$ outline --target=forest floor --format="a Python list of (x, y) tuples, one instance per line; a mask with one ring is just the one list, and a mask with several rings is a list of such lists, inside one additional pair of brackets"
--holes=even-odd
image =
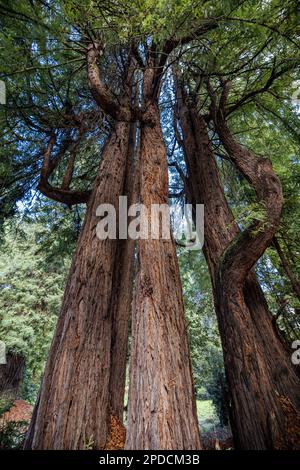
[(230, 427), (221, 427), (213, 404), (212, 400), (197, 400), (197, 413), (199, 418), (201, 438), (202, 443), (204, 450), (218, 450), (233, 449), (233, 442)]
[(23, 400), (15, 400), (12, 406), (0, 416), (0, 450), (9, 449), (21, 449), (23, 445), (24, 440), (32, 414), (33, 410), (33, 406)]
[(10, 410), (4, 413), (1, 418), (8, 422), (30, 421), (32, 414), (33, 410), (33, 406), (23, 400), (15, 400), (12, 407), (11, 406)]

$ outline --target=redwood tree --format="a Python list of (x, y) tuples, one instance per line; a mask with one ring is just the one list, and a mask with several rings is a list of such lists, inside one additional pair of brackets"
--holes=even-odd
[[(181, 284), (174, 240), (170, 239), (140, 239), (138, 245), (139, 269), (136, 282), (135, 305), (132, 321), (132, 339), (128, 427), (126, 445), (126, 449), (200, 449), (200, 443), (189, 348), (184, 313)], [(168, 171), (166, 153), (160, 122), (160, 116), (156, 96), (152, 94), (155, 75), (154, 64), (144, 71), (143, 86), (144, 111), (142, 116), (141, 145), (140, 201), (151, 214), (151, 204), (168, 204)]]
[[(134, 308), (132, 322), (132, 344), (131, 359), (128, 426), (126, 442), (126, 449), (200, 449), (199, 431), (188, 341), (184, 313), (181, 284), (174, 241), (172, 237), (166, 240), (140, 239), (138, 243), (138, 261), (139, 269), (136, 282)], [(146, 47), (145, 58), (135, 49), (135, 57), (143, 73), (141, 108), (139, 115), (141, 125), (140, 142), (141, 153), (140, 160), (140, 201), (146, 208), (148, 215), (148, 226), (150, 230), (150, 222), (151, 204), (168, 204), (168, 173), (167, 156), (160, 122), (159, 101), (161, 82), (169, 56), (179, 45), (183, 45), (201, 37), (217, 27), (217, 21), (213, 19), (206, 19), (186, 35), (174, 33), (161, 44), (152, 39)]]
[[(253, 233), (254, 227), (248, 229), (251, 234), (247, 238), (246, 232), (240, 233), (226, 199), (208, 133), (207, 124), (195, 107), (195, 97), (188, 97), (181, 86), (177, 87), (178, 108), (183, 137), (184, 152), (188, 171), (188, 194), (192, 203), (205, 203), (205, 241), (203, 250), (210, 270), (220, 331), (223, 347), (225, 366), (231, 397), (231, 423), (237, 447), (247, 449), (284, 448), (299, 447), (294, 434), (299, 424), (299, 384), (286, 350), (273, 326), (271, 317), (263, 294), (251, 269), (261, 254), (270, 243), (277, 226), (271, 214), (265, 225)], [(264, 160), (262, 164), (267, 168), (252, 172), (262, 178), (257, 184), (257, 191), (264, 191), (260, 198), (266, 198), (274, 209), (277, 225), (281, 213), (282, 195), (279, 180), (274, 174), (269, 163)], [(255, 167), (259, 162), (234, 140), (228, 128), (224, 129), (224, 110), (212, 108), (219, 136), (233, 161), (240, 152), (244, 155), (243, 164)], [(248, 268), (240, 279), (243, 263), (248, 258)], [(252, 243), (261, 250), (259, 255), (252, 248)], [(223, 276), (223, 267), (225, 263), (228, 278)], [(216, 106), (212, 90), (210, 89), (214, 106)], [(256, 237), (263, 237), (260, 245)], [(248, 240), (251, 247), (244, 248)], [(274, 418), (270, 421), (270, 409)], [(269, 177), (272, 183), (267, 185)], [(224, 94), (221, 103), (225, 100)]]
[[(128, 180), (132, 166), (132, 131), (130, 121), (124, 121), (124, 110), (130, 109), (132, 71), (129, 66), (124, 81), (124, 91), (119, 108), (113, 108), (112, 114), (117, 120), (105, 145), (99, 170), (87, 206), (85, 219), (75, 253), (65, 291), (63, 303), (45, 370), (40, 392), (26, 441), (26, 448), (41, 449), (82, 449), (91, 444), (94, 448), (103, 448), (107, 445), (111, 446), (114, 439), (111, 432), (119, 432), (115, 428), (121, 425), (124, 395), (126, 359), (132, 271), (133, 245), (125, 243), (118, 246), (118, 241), (110, 238), (102, 240), (97, 237), (96, 226), (99, 220), (95, 213), (99, 204), (111, 204), (117, 209), (120, 195), (128, 194)], [(99, 50), (98, 46), (90, 45), (87, 49), (88, 76), (91, 90), (97, 101), (106, 112), (105, 102), (107, 90), (103, 88), (97, 61)], [(45, 154), (42, 176), (48, 172), (52, 142), (51, 138)], [(123, 303), (120, 295), (115, 296), (120, 282), (124, 291)], [(63, 195), (64, 188), (58, 192)]]

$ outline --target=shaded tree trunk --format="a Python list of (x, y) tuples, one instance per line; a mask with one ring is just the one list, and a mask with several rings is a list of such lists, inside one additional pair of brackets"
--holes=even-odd
[[(203, 250), (208, 264), (212, 280), (216, 309), (223, 348), (225, 368), (231, 396), (231, 421), (236, 447), (246, 449), (287, 448), (295, 448), (299, 445), (297, 434), (299, 427), (299, 383), (288, 355), (274, 327), (264, 296), (251, 268), (270, 241), (281, 211), (281, 193), (277, 179), (267, 165), (269, 173), (266, 177), (265, 188), (269, 177), (278, 191), (278, 206), (275, 210), (274, 220), (264, 240), (264, 244), (258, 242), (249, 250), (235, 252), (235, 247), (240, 246), (240, 233), (225, 198), (216, 163), (211, 147), (205, 123), (193, 105), (178, 89), (180, 120), (184, 138), (184, 147), (189, 179), (188, 180), (192, 203), (205, 203), (205, 241)], [(248, 263), (242, 275), (240, 269), (246, 258)], [(229, 247), (233, 247), (232, 251), (227, 251)], [(265, 192), (266, 197), (272, 196)], [(227, 263), (224, 271), (223, 264)]]
[[(181, 284), (175, 246), (173, 239), (142, 239), (138, 241), (139, 264), (132, 324), (132, 340), (128, 427), (126, 449), (200, 449), (200, 441), (190, 357), (184, 313)], [(143, 117), (141, 133), (141, 172), (140, 189), (141, 201), (150, 212), (152, 204), (168, 204), (168, 176), (166, 151), (162, 135), (158, 106), (152, 92), (154, 70), (150, 68), (145, 71), (143, 90), (146, 111)]]
[(18, 398), (23, 381), (24, 374), (25, 368), (25, 359), (22, 355), (9, 352), (6, 355), (6, 364), (0, 364), (0, 395), (1, 397), (14, 400)]
[[(112, 419), (114, 420), (108, 441), (107, 448), (119, 446), (126, 443), (120, 437), (123, 428), (124, 437), (125, 439), (125, 428), (120, 425), (123, 421), (124, 405), (128, 340), (128, 331), (132, 308), (134, 272), (134, 255), (135, 245), (134, 240), (127, 238), (118, 241), (116, 260), (114, 275), (112, 297), (112, 316), (113, 320), (112, 329), (111, 354), (111, 370), (109, 387), (110, 399), (110, 410)], [(128, 153), (126, 165), (126, 174), (123, 194), (127, 197), (128, 207), (135, 202), (136, 198), (135, 185), (134, 187), (136, 169), (135, 152), (136, 130), (136, 124), (132, 123), (130, 127)]]
[(300, 302), (300, 283), (293, 271), (293, 270), (288, 260), (283, 251), (277, 238), (275, 236), (273, 239), (273, 245), (276, 250), (280, 260), (282, 267), (283, 270), (290, 282), (294, 293)]
[[(124, 328), (125, 317), (123, 312), (120, 321), (112, 298), (113, 284), (113, 274), (116, 268), (117, 240), (100, 240), (96, 234), (96, 226), (100, 219), (96, 215), (96, 208), (103, 203), (109, 203), (117, 208), (119, 195), (123, 193), (130, 124), (123, 122), (118, 122), (105, 146), (101, 164), (87, 208), (85, 220), (71, 267), (61, 310), (45, 370), (39, 397), (26, 441), (25, 447), (35, 449), (83, 449), (88, 444), (97, 449), (104, 448), (109, 436), (111, 406), (117, 415), (123, 403), (122, 379), (118, 390), (119, 398), (110, 395), (111, 374), (115, 374), (111, 367), (111, 349), (115, 349), (112, 339), (113, 330), (115, 337), (119, 337), (118, 327)], [(126, 355), (127, 341), (123, 336), (122, 341), (123, 353), (119, 351), (118, 356)]]

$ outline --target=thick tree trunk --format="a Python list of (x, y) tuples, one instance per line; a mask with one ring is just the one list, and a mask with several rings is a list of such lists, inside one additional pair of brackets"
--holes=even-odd
[(25, 359), (22, 355), (8, 352), (6, 355), (6, 364), (0, 364), (0, 397), (3, 398), (13, 400), (17, 399), (19, 395), (23, 380), (25, 367)]
[[(98, 449), (104, 448), (109, 436), (111, 406), (120, 414), (120, 405), (116, 396), (110, 397), (111, 376), (114, 372), (111, 367), (112, 330), (118, 338), (116, 322), (117, 313), (112, 300), (113, 279), (117, 250), (117, 240), (100, 240), (96, 234), (96, 226), (100, 219), (96, 215), (96, 208), (103, 203), (109, 203), (117, 208), (119, 195), (123, 192), (130, 125), (119, 121), (105, 146), (101, 165), (87, 209), (85, 220), (74, 257), (65, 291), (63, 303), (45, 370), (39, 398), (28, 435), (25, 447), (35, 449), (83, 449), (88, 445)], [(126, 338), (122, 337), (122, 347), (127, 348)], [(126, 321), (122, 312), (121, 329)], [(121, 402), (124, 393), (118, 389)]]
[[(132, 322), (132, 341), (128, 427), (126, 449), (200, 449), (200, 442), (189, 348), (185, 321), (180, 278), (175, 246), (173, 239), (149, 239), (138, 241), (139, 259), (139, 270), (137, 278), (135, 305)], [(150, 212), (151, 204), (168, 204), (168, 176), (166, 152), (161, 130), (158, 106), (150, 96), (153, 70), (149, 69), (145, 72), (144, 83), (144, 92), (146, 113), (143, 120), (141, 135), (141, 201)]]
[[(179, 92), (179, 106), (180, 120), (184, 138), (184, 147), (189, 179), (189, 186), (193, 203), (205, 203), (205, 234), (204, 253), (210, 270), (214, 292), (216, 308), (223, 348), (225, 367), (231, 395), (231, 422), (237, 448), (254, 449), (297, 447), (297, 430), (299, 430), (299, 416), (296, 411), (299, 405), (299, 382), (294, 372), (293, 367), (281, 341), (273, 327), (270, 314), (263, 294), (253, 272), (249, 269), (241, 284), (239, 275), (220, 277), (219, 270), (224, 253), (233, 240), (238, 240), (240, 236), (239, 231), (225, 198), (217, 167), (210, 144), (205, 122), (198, 114), (194, 106)], [(235, 259), (233, 252), (228, 260), (229, 265)]]

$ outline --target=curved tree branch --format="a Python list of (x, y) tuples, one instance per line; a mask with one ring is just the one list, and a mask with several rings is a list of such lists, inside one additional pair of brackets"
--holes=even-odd
[(298, 299), (300, 300), (300, 283), (293, 271), (288, 260), (285, 255), (283, 251), (277, 238), (275, 236), (273, 239), (273, 245), (276, 250), (280, 260), (283, 269), (286, 275), (290, 282), (294, 292)]
[(131, 111), (130, 109), (119, 104), (115, 99), (110, 91), (106, 86), (102, 80), (100, 69), (97, 64), (97, 60), (103, 51), (100, 42), (89, 43), (87, 49), (87, 53), (86, 57), (87, 61), (88, 81), (91, 92), (96, 102), (102, 110), (116, 120), (131, 121)]

